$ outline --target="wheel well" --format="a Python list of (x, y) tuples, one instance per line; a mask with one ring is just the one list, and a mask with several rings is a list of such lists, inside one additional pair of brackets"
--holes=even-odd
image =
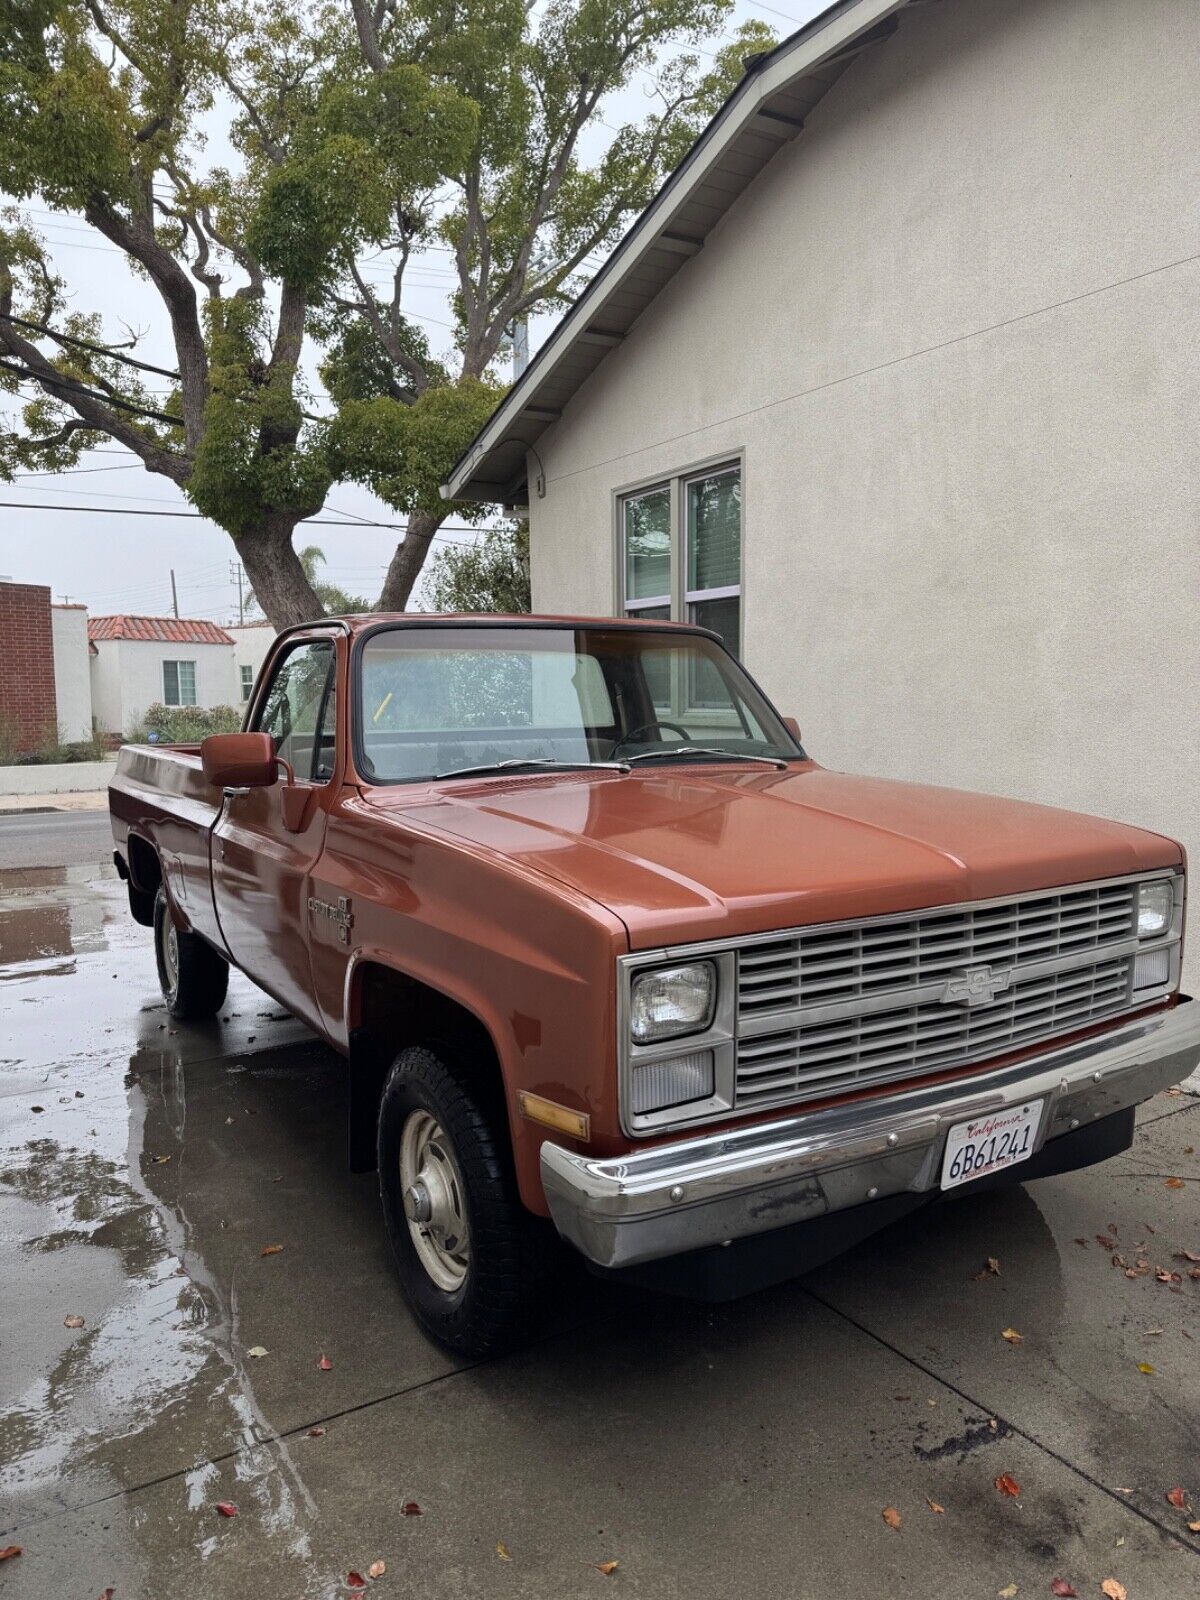
[(128, 836), (128, 895), (131, 914), (138, 923), (144, 926), (153, 926), (155, 897), (162, 880), (161, 866), (156, 850), (149, 842), (132, 833)]
[(357, 1002), (352, 1013), (358, 1019), (351, 1031), (349, 1124), (350, 1162), (353, 1171), (373, 1170), (376, 1164), (375, 1147), (378, 1106), (386, 1076), (399, 1050), (417, 1044), (436, 1050), (448, 1067), (468, 1086), (498, 1130), (508, 1125), (503, 1080), (498, 1053), (488, 1029), (469, 1009), (438, 990), (402, 972), (368, 961), (356, 972)]
[(131, 832), (128, 838), (128, 864), (131, 883), (136, 890), (154, 896), (162, 880), (161, 867), (156, 849), (147, 841)]

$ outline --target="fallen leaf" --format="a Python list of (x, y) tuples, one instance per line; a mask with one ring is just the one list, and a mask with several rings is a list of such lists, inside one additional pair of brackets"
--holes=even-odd
[(417, 1516), (422, 1515), (422, 1510), (418, 1503), (414, 1501), (404, 1503), (402, 1507), (402, 1514), (405, 1516)]
[(1119, 1494), (1128, 1495), (1134, 1492), (1133, 1488), (1127, 1487), (1120, 1487), (1114, 1486), (1112, 1492)]
[(1050, 1591), (1055, 1597), (1062, 1597), (1062, 1600), (1070, 1600), (1072, 1596), (1077, 1600), (1078, 1592), (1068, 1581), (1059, 1578), (1051, 1580)]
[(324, 1371), (332, 1371), (333, 1363), (323, 1352), (318, 1363), (319, 1370)]
[(498, 1541), (496, 1547), (496, 1553), (501, 1560), (508, 1561), (512, 1559), (509, 1550), (503, 1541)]
[(1098, 1244), (1107, 1251), (1112, 1251), (1115, 1247), (1115, 1240), (1110, 1236), (1103, 1234), (1098, 1234), (1095, 1236)]
[(1123, 1547), (1126, 1541), (1123, 1535), (1116, 1538), (1115, 1544), (1117, 1548)]
[(22, 1554), (22, 1547), (17, 1545), (8, 1545), (0, 1549), (0, 1562), (2, 1562), (18, 1557)]
[(151, 1158), (153, 1164), (161, 1165), (169, 1163), (172, 1158), (169, 1153), (164, 1155), (153, 1155)]
[(937, 1514), (944, 1514), (944, 1507), (930, 1497), (926, 1496), (927, 1503), (931, 1511)]
[(237, 1506), (231, 1502), (216, 1502), (216, 1511), (223, 1517), (228, 1518), (232, 1518), (238, 1515)]
[(320, 1438), (325, 1436), (326, 1430), (325, 1426), (316, 1425), (307, 1430), (306, 1436), (310, 1438)]
[(1178, 1177), (1170, 1177), (1165, 1180), (1165, 1186), (1171, 1189), (1182, 1189), (1184, 1186), (1184, 1180)]
[(1016, 1583), (1010, 1583), (998, 1592), (999, 1600), (1011, 1600), (1018, 1594), (1018, 1589)]
[(596, 1564), (596, 1569), (607, 1577), (616, 1571), (619, 1565), (619, 1560), (612, 1560)]
[(101, 1594), (97, 1600), (112, 1600), (116, 1592), (115, 1587), (109, 1586)]
[(1101, 1585), (1101, 1592), (1110, 1600), (1127, 1600), (1127, 1592), (1124, 1586), (1114, 1578), (1106, 1578)]
[(254, 1359), (261, 1359), (269, 1354), (267, 1348), (260, 1345), (256, 1345), (248, 1348), (247, 1352), (247, 1356)]
[(85, 1320), (81, 1315), (75, 1314), (70, 1314), (64, 1320), (64, 1326), (69, 1329), (79, 1329), (85, 1327)]
[(889, 1506), (884, 1508), (882, 1514), (882, 1518), (889, 1527), (895, 1530), (899, 1529), (901, 1525), (901, 1515), (895, 1507)]
[(989, 1256), (987, 1259), (987, 1269), (990, 1274), (995, 1275), (1000, 1275), (1001, 1271), (1000, 1262), (997, 1258)]
[(1012, 1328), (1008, 1328), (1002, 1331), (1001, 1337), (1012, 1345), (1016, 1345), (1023, 1342), (1023, 1335)]
[(1186, 1491), (1181, 1487), (1175, 1487), (1166, 1493), (1166, 1500), (1174, 1507), (1178, 1509), (1183, 1509), (1186, 1502)]
[(284, 1249), (284, 1245), (276, 1243), (267, 1245), (261, 1248), (260, 1255), (263, 1257), (268, 1257), (281, 1253)]
[(348, 1587), (362, 1589), (366, 1587), (366, 1580), (361, 1574), (356, 1571), (350, 1571), (347, 1576), (346, 1582)]
[[(1087, 1248), (1088, 1242), (1085, 1237), (1078, 1236), (1072, 1241), (1083, 1248)], [(1002, 1594), (1005, 1591), (1001, 1591)]]
[(1157, 1268), (1155, 1272), (1156, 1281), (1169, 1284), (1182, 1281), (1180, 1275), (1165, 1269)]
[(1185, 1249), (1175, 1253), (1175, 1259), (1180, 1259), (1192, 1263), (1200, 1263), (1200, 1253)]
[(384, 1560), (380, 1559), (373, 1562), (368, 1569), (367, 1575), (371, 1580), (376, 1580), (384, 1576), (386, 1569), (386, 1564)]
[(1194, 1532), (1200, 1532), (1200, 1520), (1188, 1523), (1188, 1530)]
[(1150, 1363), (1141, 1362), (1137, 1364), (1137, 1370), (1144, 1375), (1155, 1375), (1155, 1368)]
[(1010, 1474), (1003, 1474), (994, 1479), (994, 1486), (1001, 1494), (1011, 1497), (1017, 1497), (1020, 1493), (1020, 1486)]

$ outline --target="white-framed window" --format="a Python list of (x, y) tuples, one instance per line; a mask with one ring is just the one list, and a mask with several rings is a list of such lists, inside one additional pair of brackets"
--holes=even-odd
[(727, 462), (689, 474), (681, 474), (621, 496), (618, 509), (618, 556), (619, 608), (626, 616), (692, 622), (717, 632), (735, 656), (741, 652), (742, 469), (740, 462)]
[(240, 681), (241, 699), (243, 703), (249, 701), (253, 688), (255, 675), (253, 666), (249, 664), (240, 664)]
[(196, 660), (164, 660), (162, 664), (164, 704), (168, 706), (193, 706), (197, 705), (196, 684)]

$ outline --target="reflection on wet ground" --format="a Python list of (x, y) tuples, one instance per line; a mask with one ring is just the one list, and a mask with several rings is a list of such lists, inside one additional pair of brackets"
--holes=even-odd
[[(438, 1596), (588, 1594), (609, 1580), (647, 1596), (964, 1594), (1045, 1593), (1056, 1576), (1091, 1594), (1112, 1574), (1139, 1600), (1200, 1593), (1200, 1542), (1164, 1495), (1178, 1483), (1197, 1501), (1199, 1284), (1113, 1270), (1112, 1254), (1178, 1268), (1177, 1251), (1200, 1248), (1200, 1102), (1166, 1095), (1146, 1109), (1135, 1149), (1102, 1169), (927, 1211), (799, 1283), (720, 1309), (632, 1295), (567, 1274), (556, 1331), (523, 1355), (468, 1368), (420, 1336), (397, 1296), (370, 1177), (345, 1170), (345, 1065), (243, 979), (235, 979), (223, 1017), (207, 1027), (175, 1026), (160, 1007), (148, 935), (128, 918), (121, 883), (98, 866), (0, 872), (0, 1540), (25, 1552), (0, 1568), (0, 1596), (126, 1597), (345, 1596), (347, 1573), (386, 1560), (381, 1589)], [(1006, 1471), (1023, 1487), (1015, 1501), (993, 1488)], [(887, 1505), (901, 1510), (899, 1532), (881, 1520)]]

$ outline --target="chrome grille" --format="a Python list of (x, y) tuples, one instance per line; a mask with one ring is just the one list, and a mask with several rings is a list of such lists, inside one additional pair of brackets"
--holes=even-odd
[(935, 1001), (870, 1010), (741, 1038), (737, 1044), (736, 1101), (738, 1109), (803, 1100), (928, 1073), (1001, 1054), (1040, 1039), (1073, 1031), (1130, 1005), (1133, 955), (1121, 954), (1075, 969), (1016, 981), (993, 1004), (965, 1010)]
[(1104, 883), (1006, 901), (916, 913), (909, 917), (880, 919), (855, 925), (818, 926), (741, 947), (738, 960), (738, 1020), (820, 1004), (849, 1001), (939, 980), (967, 965), (986, 964), (1001, 968), (1099, 951), (1133, 936), (1136, 885), (1126, 881)]

